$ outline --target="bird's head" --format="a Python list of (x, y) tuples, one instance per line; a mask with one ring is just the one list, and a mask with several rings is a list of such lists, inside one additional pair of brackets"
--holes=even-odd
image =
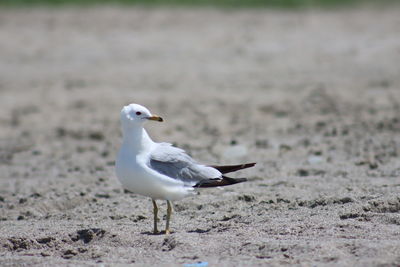
[(142, 125), (149, 120), (162, 122), (163, 120), (162, 118), (156, 115), (152, 115), (150, 111), (146, 108), (143, 106), (136, 104), (131, 104), (124, 106), (121, 111), (121, 122), (123, 127), (130, 126), (140, 126)]

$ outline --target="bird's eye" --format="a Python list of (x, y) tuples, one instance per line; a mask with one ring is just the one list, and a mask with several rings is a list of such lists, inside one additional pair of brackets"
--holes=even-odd
[(139, 110), (138, 112), (137, 110), (136, 115), (138, 115), (138, 116), (142, 114)]

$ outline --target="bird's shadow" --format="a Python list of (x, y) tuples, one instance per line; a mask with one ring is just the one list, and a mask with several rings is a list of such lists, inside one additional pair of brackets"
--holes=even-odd
[(211, 229), (204, 229), (206, 230), (197, 228), (196, 230), (190, 230), (186, 232), (191, 233), (207, 233), (211, 231)]
[[(152, 232), (154, 231), (149, 231), (141, 232), (141, 234), (146, 235), (153, 236), (162, 235), (166, 235), (167, 237), (165, 230), (164, 231), (160, 231), (156, 233)], [(170, 232), (169, 235), (173, 234), (173, 232)]]

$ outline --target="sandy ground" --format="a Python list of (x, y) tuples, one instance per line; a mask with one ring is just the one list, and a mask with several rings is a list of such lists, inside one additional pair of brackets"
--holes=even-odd
[[(258, 10), (180, 10), (107, 7), (90, 9), (2, 9), (0, 15), (0, 266), (7, 266), (81, 266), (102, 264), (108, 266), (136, 265), (171, 266), (207, 262), (209, 266), (297, 265), (302, 266), (400, 266), (400, 33), (400, 8), (293, 12)], [(225, 163), (258, 162), (257, 167), (238, 173), (235, 177), (249, 177), (249, 182), (222, 189), (201, 190), (197, 195), (176, 203), (172, 223), (173, 235), (152, 235), (152, 207), (149, 199), (124, 192), (114, 174), (114, 160), (121, 138), (118, 119), (121, 106), (131, 102), (141, 103), (165, 118), (165, 123), (150, 123), (147, 128), (155, 140), (170, 142), (189, 151), (195, 158), (204, 163)], [(160, 213), (165, 214), (166, 206), (163, 202)], [(165, 224), (165, 216), (159, 221), (162, 228)]]

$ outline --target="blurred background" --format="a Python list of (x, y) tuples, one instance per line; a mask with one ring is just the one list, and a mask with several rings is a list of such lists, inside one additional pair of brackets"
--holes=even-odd
[(259, 7), (266, 8), (273, 7), (288, 8), (309, 7), (313, 8), (318, 7), (333, 7), (337, 6), (348, 7), (354, 5), (365, 4), (367, 3), (381, 5), (398, 2), (395, 0), (384, 0), (379, 2), (371, 0), (247, 0), (249, 1), (241, 0), (219, 0), (215, 1), (207, 0), (150, 0), (144, 0), (3, 0), (1, 4), (14, 5), (36, 5), (40, 4), (45, 5), (66, 5), (64, 4), (83, 5), (110, 4), (139, 5), (144, 5), (163, 6), (167, 5), (180, 6), (200, 6), (223, 7), (246, 7), (250, 8)]
[[(225, 108), (238, 111), (226, 117), (225, 139), (228, 144), (237, 131), (234, 127), (246, 129), (250, 123), (246, 118), (259, 116), (289, 125), (298, 122), (300, 113), (294, 110), (297, 105), (302, 110), (308, 105), (322, 105), (320, 100), (309, 103), (310, 96), (333, 94), (331, 104), (342, 112), (360, 102), (388, 104), (395, 99), (389, 96), (386, 101), (376, 99), (376, 94), (384, 92), (395, 95), (399, 81), (398, 7), (397, 1), (337, 0), (257, 0), (183, 1), (177, 0), (161, 1), (122, 0), (118, 1), (72, 0), (49, 1), (41, 0), (3, 0), (0, 4), (0, 49), (1, 59), (0, 66), (3, 121), (11, 120), (35, 128), (45, 110), (61, 110), (58, 116), (46, 118), (47, 127), (56, 128), (60, 120), (78, 124), (84, 122), (92, 126), (92, 116), (98, 116), (117, 124), (116, 115), (122, 105), (131, 102), (139, 102), (168, 116), (183, 110), (192, 114), (204, 114), (211, 116)], [(271, 128), (261, 121), (259, 126), (252, 124), (252, 129), (267, 134)], [(25, 122), (21, 109), (37, 114)], [(348, 104), (338, 100), (339, 96), (352, 101)], [(174, 142), (180, 140), (181, 136), (171, 136)]]

